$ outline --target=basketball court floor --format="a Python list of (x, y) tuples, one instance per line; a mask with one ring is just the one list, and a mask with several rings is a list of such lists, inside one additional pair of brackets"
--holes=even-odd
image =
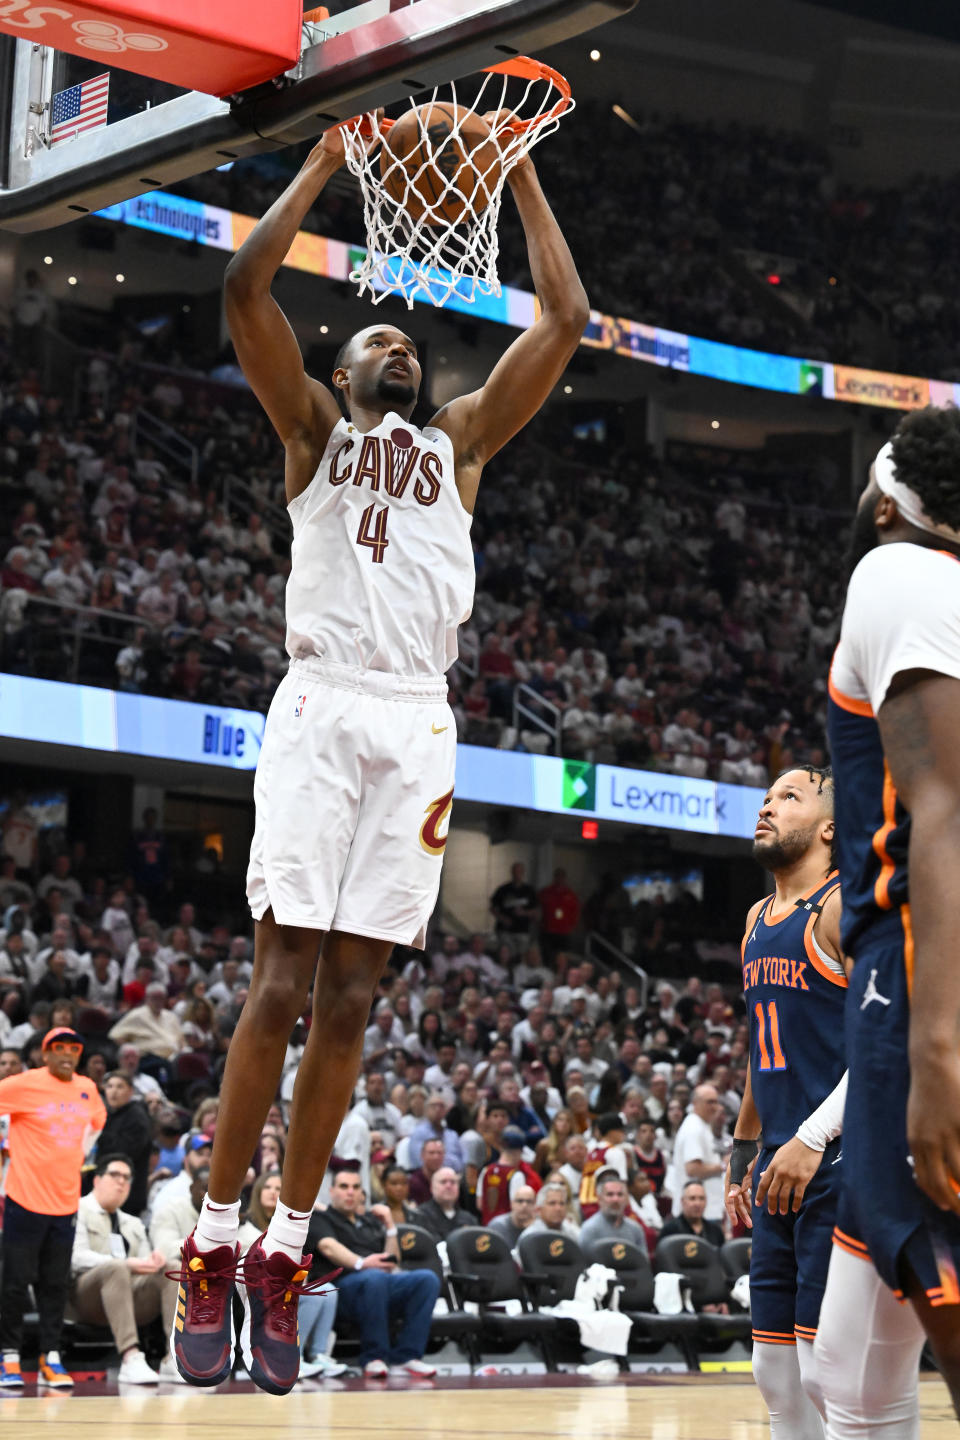
[[(79, 1385), (75, 1394), (0, 1399), (0, 1425), (18, 1440), (48, 1440), (52, 1427), (85, 1440), (107, 1434), (123, 1440), (245, 1440), (280, 1430), (286, 1440), (315, 1440), (318, 1435), (343, 1440), (370, 1440), (374, 1437), (454, 1437), (458, 1440), (522, 1440), (546, 1437), (599, 1440), (765, 1440), (769, 1427), (762, 1401), (749, 1375), (629, 1378), (625, 1383), (586, 1382), (579, 1376), (468, 1379), (414, 1384), (398, 1381), (375, 1389), (361, 1381), (333, 1389), (337, 1382), (302, 1386), (282, 1400), (247, 1387), (215, 1392), (175, 1387), (162, 1395), (131, 1387), (120, 1397), (105, 1386)], [(956, 1423), (945, 1386), (937, 1377), (921, 1377), (921, 1440), (934, 1440), (955, 1433)]]

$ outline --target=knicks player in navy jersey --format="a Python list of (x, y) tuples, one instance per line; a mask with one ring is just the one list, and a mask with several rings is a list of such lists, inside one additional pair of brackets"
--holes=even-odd
[(795, 768), (782, 773), (770, 787), (758, 817), (752, 854), (774, 876), (775, 892), (750, 908), (742, 950), (744, 988), (750, 1033), (750, 1064), (727, 1177), (727, 1212), (753, 1229), (750, 1276), (754, 1376), (769, 1409), (772, 1440), (823, 1440), (822, 1399), (816, 1380), (813, 1347), (826, 1280), (840, 1188), (840, 1140), (846, 1079), (842, 1028), (847, 979), (840, 947), (841, 896), (833, 861), (834, 826), (833, 785), (829, 769)]
[[(181, 1375), (197, 1385), (215, 1385), (229, 1373), (232, 1353), (231, 1296), (238, 1280), (246, 1311), (241, 1344), (253, 1381), (273, 1394), (289, 1391), (299, 1375), (297, 1305), (311, 1260), (302, 1254), (313, 1207), (356, 1080), (371, 1001), (395, 943), (421, 946), (436, 899), (453, 793), (456, 733), (444, 676), (457, 655), (457, 628), (471, 613), (475, 581), (470, 525), (483, 466), (540, 410), (577, 348), (590, 310), (571, 255), (527, 158), (508, 177), (525, 233), (541, 317), (511, 344), (481, 389), (447, 403), (422, 430), (411, 423), (422, 379), (416, 344), (386, 321), (361, 330), (339, 351), (330, 387), (307, 375), (295, 334), (271, 294), (271, 285), (313, 203), (344, 161), (342, 134), (334, 128), (314, 148), (297, 177), (257, 225), (226, 269), (226, 315), (240, 365), (284, 445), (286, 497), (294, 536), (285, 610), (290, 667), (271, 704), (255, 782), (256, 820), (246, 890), (255, 922), (255, 971), (225, 1068), (208, 1191), (196, 1230), (183, 1246), (180, 1303), (171, 1344)], [(268, 1229), (239, 1263), (238, 1208), (246, 1171), (279, 1083), (288, 1039), (313, 986), (312, 1025), (296, 1079), (280, 1199)], [(379, 1306), (401, 1291), (394, 1225), (387, 1215), (385, 1254), (355, 1257), (350, 1291)], [(435, 1373), (415, 1357), (393, 1351), (379, 1359), (414, 1374)]]
[(918, 1433), (917, 1362), (926, 1336), (960, 1415), (960, 735), (960, 413), (953, 407), (909, 414), (876, 457), (856, 513), (850, 582), (829, 684), (828, 725), (838, 798), (838, 862), (843, 885), (843, 947), (853, 961), (847, 1012), (849, 1083), (845, 1120), (843, 1191), (817, 1348), (831, 1440), (868, 1436), (883, 1440), (910, 1440)]

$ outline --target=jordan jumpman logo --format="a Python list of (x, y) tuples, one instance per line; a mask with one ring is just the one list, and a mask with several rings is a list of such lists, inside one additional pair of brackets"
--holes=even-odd
[(891, 1001), (890, 999), (881, 995), (876, 988), (875, 981), (877, 973), (877, 968), (871, 970), (860, 1008), (862, 1012), (872, 1001), (876, 1001), (885, 1006), (890, 1005)]

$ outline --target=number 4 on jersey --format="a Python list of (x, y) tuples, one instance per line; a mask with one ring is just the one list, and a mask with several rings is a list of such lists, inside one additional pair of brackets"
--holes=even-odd
[(386, 535), (388, 506), (381, 506), (374, 519), (375, 504), (371, 503), (363, 512), (356, 543), (371, 548), (373, 563), (383, 563), (384, 552), (389, 543)]

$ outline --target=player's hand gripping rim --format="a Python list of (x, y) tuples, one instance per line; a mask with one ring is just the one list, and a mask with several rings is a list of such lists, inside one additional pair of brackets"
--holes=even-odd
[[(367, 142), (366, 149), (368, 154), (379, 141), (379, 137), (372, 122), (370, 114), (363, 114), (333, 126), (326, 130), (311, 151), (307, 163), (320, 158), (334, 159), (341, 167), (345, 162), (345, 147), (343, 131), (355, 127)], [(383, 118), (385, 112), (381, 106), (374, 114), (378, 125)]]
[(760, 1177), (755, 1202), (758, 1208), (766, 1207), (770, 1215), (780, 1214), (785, 1216), (792, 1210), (799, 1211), (807, 1187), (819, 1168), (824, 1152), (811, 1149), (795, 1136), (777, 1150)]

